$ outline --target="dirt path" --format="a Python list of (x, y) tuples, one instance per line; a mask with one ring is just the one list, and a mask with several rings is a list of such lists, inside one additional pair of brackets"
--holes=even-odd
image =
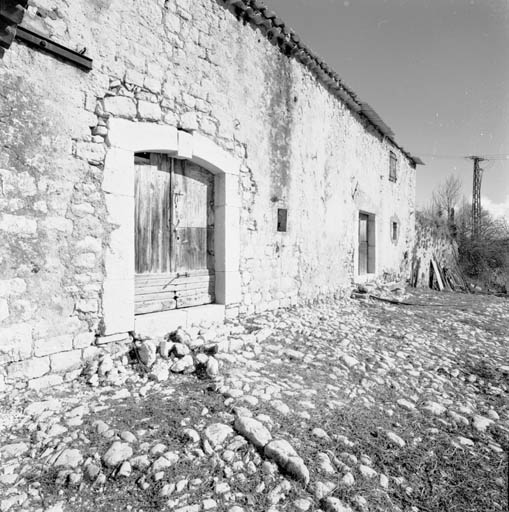
[(92, 388), (83, 381), (45, 392), (44, 399), (15, 392), (4, 400), (0, 437), (0, 510), (119, 511), (177, 510), (181, 512), (218, 511), (413, 511), (507, 511), (507, 455), (509, 447), (509, 301), (497, 298), (420, 292), (409, 299), (422, 305), (406, 306), (370, 301), (339, 301), (269, 313), (245, 320), (243, 326), (192, 332), (189, 339), (197, 360), (207, 364), (202, 341), (221, 350), (212, 359), (220, 362), (220, 376), (211, 381), (204, 370), (191, 375), (169, 374), (162, 361), (153, 366), (151, 380), (137, 369), (116, 362), (114, 377), (110, 367), (100, 386)]

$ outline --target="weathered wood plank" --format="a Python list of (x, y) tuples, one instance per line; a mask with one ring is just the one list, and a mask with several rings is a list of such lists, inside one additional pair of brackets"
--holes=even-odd
[(144, 314), (176, 309), (177, 305), (176, 300), (172, 299), (161, 301), (155, 301), (135, 302), (135, 314)]
[(187, 297), (177, 300), (177, 308), (191, 307), (205, 304), (209, 304), (214, 302), (214, 297), (210, 295), (201, 295), (203, 296)]
[(168, 296), (188, 292), (205, 291), (211, 293), (214, 291), (214, 282), (204, 282), (202, 283), (184, 284), (180, 286), (167, 288), (155, 287), (141, 287), (137, 289), (137, 298), (143, 299), (160, 297), (168, 295)]
[(215, 274), (210, 272), (205, 269), (202, 273), (195, 273), (190, 271), (188, 275), (166, 274), (137, 274), (135, 277), (135, 282), (140, 284), (144, 283), (165, 284), (187, 282), (195, 282), (206, 281), (214, 278)]
[(202, 268), (213, 268), (213, 231), (214, 219), (213, 215), (214, 195), (214, 184), (213, 175), (196, 165), (189, 162), (180, 161), (174, 166), (173, 187), (173, 195), (174, 201), (172, 213), (173, 217), (173, 246), (175, 269), (179, 271), (187, 271)]

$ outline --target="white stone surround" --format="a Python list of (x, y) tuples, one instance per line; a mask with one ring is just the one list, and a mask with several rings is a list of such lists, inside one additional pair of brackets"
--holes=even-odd
[[(110, 147), (106, 155), (103, 184), (110, 223), (117, 226), (111, 233), (105, 257), (105, 278), (103, 290), (103, 336), (138, 330), (138, 325), (146, 334), (152, 324), (155, 330), (161, 328), (161, 321), (168, 328), (199, 321), (197, 314), (206, 318), (211, 316), (217, 320), (218, 315), (224, 317), (224, 309), (217, 306), (234, 304), (240, 302), (240, 280), (239, 263), (240, 229), (239, 160), (229, 154), (209, 139), (197, 133), (189, 133), (170, 126), (111, 118), (109, 122), (108, 140)], [(134, 154), (141, 151), (166, 153), (175, 157), (189, 160), (203, 167), (215, 175), (215, 245), (216, 305), (184, 309), (141, 316), (135, 321), (134, 304), (135, 249), (134, 232)]]

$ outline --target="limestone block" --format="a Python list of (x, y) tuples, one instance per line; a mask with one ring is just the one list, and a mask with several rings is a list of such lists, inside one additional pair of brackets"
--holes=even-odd
[(46, 375), (29, 381), (28, 384), (29, 389), (39, 390), (44, 389), (50, 387), (59, 385), (63, 383), (63, 379), (61, 375), (49, 374), (51, 375)]
[(96, 254), (92, 253), (82, 253), (73, 258), (73, 263), (78, 267), (88, 268), (92, 268), (95, 267), (96, 263)]
[(60, 352), (69, 351), (73, 349), (73, 337), (70, 335), (60, 335), (62, 336), (51, 337), (53, 338), (40, 339), (36, 340), (34, 344), (34, 352), (37, 357), (43, 356)]
[(10, 327), (0, 328), (0, 363), (13, 361), (17, 361), (28, 358), (31, 354), (32, 348), (32, 329), (30, 324), (23, 324), (12, 324)]
[(80, 368), (82, 361), (82, 350), (73, 350), (68, 352), (64, 352), (50, 356), (51, 368), (51, 372), (64, 372), (74, 370)]
[(197, 133), (193, 133), (193, 161), (214, 173), (239, 174), (241, 161), (239, 160), (228, 153), (211, 140)]
[(73, 345), (74, 349), (81, 349), (89, 347), (94, 344), (95, 338), (95, 333), (91, 332), (83, 332), (75, 335), (73, 341)]
[(118, 195), (122, 195), (130, 197), (134, 197), (134, 156), (132, 151), (111, 147), (106, 154), (102, 187), (104, 191)]
[(178, 147), (177, 140), (177, 129), (174, 127), (143, 122), (136, 123), (121, 119), (110, 118), (108, 122), (109, 129), (108, 138), (109, 144), (112, 146), (134, 152), (140, 151), (169, 152), (176, 152)]
[(216, 300), (218, 304), (224, 304), (228, 305), (240, 302), (241, 298), (241, 290), (240, 273), (237, 271), (216, 271)]
[(85, 238), (78, 240), (75, 247), (76, 247), (77, 252), (92, 252), (97, 254), (102, 252), (102, 241), (98, 238), (90, 236), (86, 236)]
[(0, 216), (0, 231), (2, 231), (15, 234), (19, 236), (34, 235), (37, 229), (37, 221), (34, 219), (19, 215), (14, 215), (5, 213)]
[(1, 322), (9, 317), (9, 307), (6, 299), (0, 299), (0, 322)]
[(147, 76), (144, 80), (144, 84), (145, 88), (152, 92), (158, 95), (161, 91), (161, 80), (148, 77)]
[(140, 87), (143, 87), (144, 83), (144, 74), (139, 72), (135, 70), (127, 70), (125, 74), (125, 81), (132, 84), (136, 85)]
[(34, 358), (14, 363), (13, 363), (7, 367), (7, 373), (10, 378), (17, 379), (25, 379), (38, 378), (50, 372), (50, 362), (48, 357), (43, 357), (41, 358)]
[(196, 131), (198, 129), (198, 125), (197, 116), (195, 112), (187, 112), (181, 116), (180, 124), (180, 128), (185, 131), (192, 132)]
[(73, 222), (69, 219), (62, 217), (48, 217), (48, 218), (41, 220), (40, 223), (41, 228), (46, 231), (56, 231), (70, 234), (73, 230)]
[(130, 119), (136, 117), (136, 106), (134, 100), (130, 98), (123, 96), (112, 96), (104, 98), (104, 108), (106, 112), (111, 114), (111, 115), (123, 118), (128, 118)]
[(95, 164), (100, 163), (104, 160), (105, 152), (106, 151), (103, 143), (87, 142), (78, 142), (76, 145), (76, 156), (82, 159)]
[(17, 278), (5, 280), (0, 280), (0, 297), (18, 296), (25, 292), (27, 288), (26, 283), (23, 279)]
[(240, 263), (240, 208), (229, 206), (221, 206), (216, 208), (215, 217), (215, 226), (216, 230), (215, 245), (216, 271), (230, 271), (238, 272)]
[(215, 198), (215, 207), (226, 206), (239, 207), (241, 206), (240, 187), (239, 179), (238, 175), (232, 174), (217, 174), (215, 178), (214, 188)]
[(177, 158), (184, 159), (192, 159), (193, 153), (193, 139), (192, 135), (182, 130), (178, 130), (178, 145)]
[(110, 236), (109, 245), (105, 254), (105, 270), (107, 278), (118, 279), (123, 279), (127, 276), (134, 276), (134, 263), (135, 259), (134, 250), (134, 201), (130, 198), (126, 196), (118, 196), (111, 194), (105, 195), (107, 209), (109, 214), (108, 219), (115, 227)]
[(103, 292), (103, 314), (104, 334), (107, 335), (121, 333), (134, 330), (134, 273), (130, 279), (115, 279), (107, 278), (104, 283)]
[(149, 102), (150, 101), (138, 100), (138, 114), (141, 119), (155, 121), (159, 121), (162, 116), (161, 106), (157, 103)]
[(96, 341), (97, 345), (105, 345), (124, 342), (129, 340), (129, 336), (127, 332), (121, 332), (121, 333), (103, 336), (97, 336)]

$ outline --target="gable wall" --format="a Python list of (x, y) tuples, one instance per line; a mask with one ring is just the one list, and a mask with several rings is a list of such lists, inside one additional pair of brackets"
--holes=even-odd
[[(174, 126), (206, 136), (241, 161), (239, 187), (240, 201), (240, 301), (228, 305), (231, 316), (277, 307), (345, 290), (356, 273), (357, 219), (360, 210), (377, 215), (377, 274), (407, 272), (403, 256), (413, 243), (414, 224), (415, 171), (401, 153), (327, 91), (305, 66), (283, 55), (257, 29), (238, 20), (222, 3), (214, 0), (75, 0), (32, 0), (22, 23), (74, 49), (83, 49), (94, 61), (94, 69), (88, 74), (56, 58), (15, 42), (0, 61), (0, 178), (0, 233), (4, 241), (0, 250), (1, 277), (0, 286), (0, 364), (7, 363), (7, 378), (35, 376), (33, 387), (59, 380), (46, 374), (71, 369), (94, 352), (95, 334), (102, 332), (105, 255), (120, 224), (108, 214), (107, 195), (103, 187), (103, 163), (109, 149), (108, 125), (113, 117)], [(390, 149), (398, 154), (399, 178), (396, 184), (388, 181)], [(288, 233), (276, 233), (277, 208), (288, 208)], [(398, 243), (390, 241), (391, 218), (401, 223)]]

